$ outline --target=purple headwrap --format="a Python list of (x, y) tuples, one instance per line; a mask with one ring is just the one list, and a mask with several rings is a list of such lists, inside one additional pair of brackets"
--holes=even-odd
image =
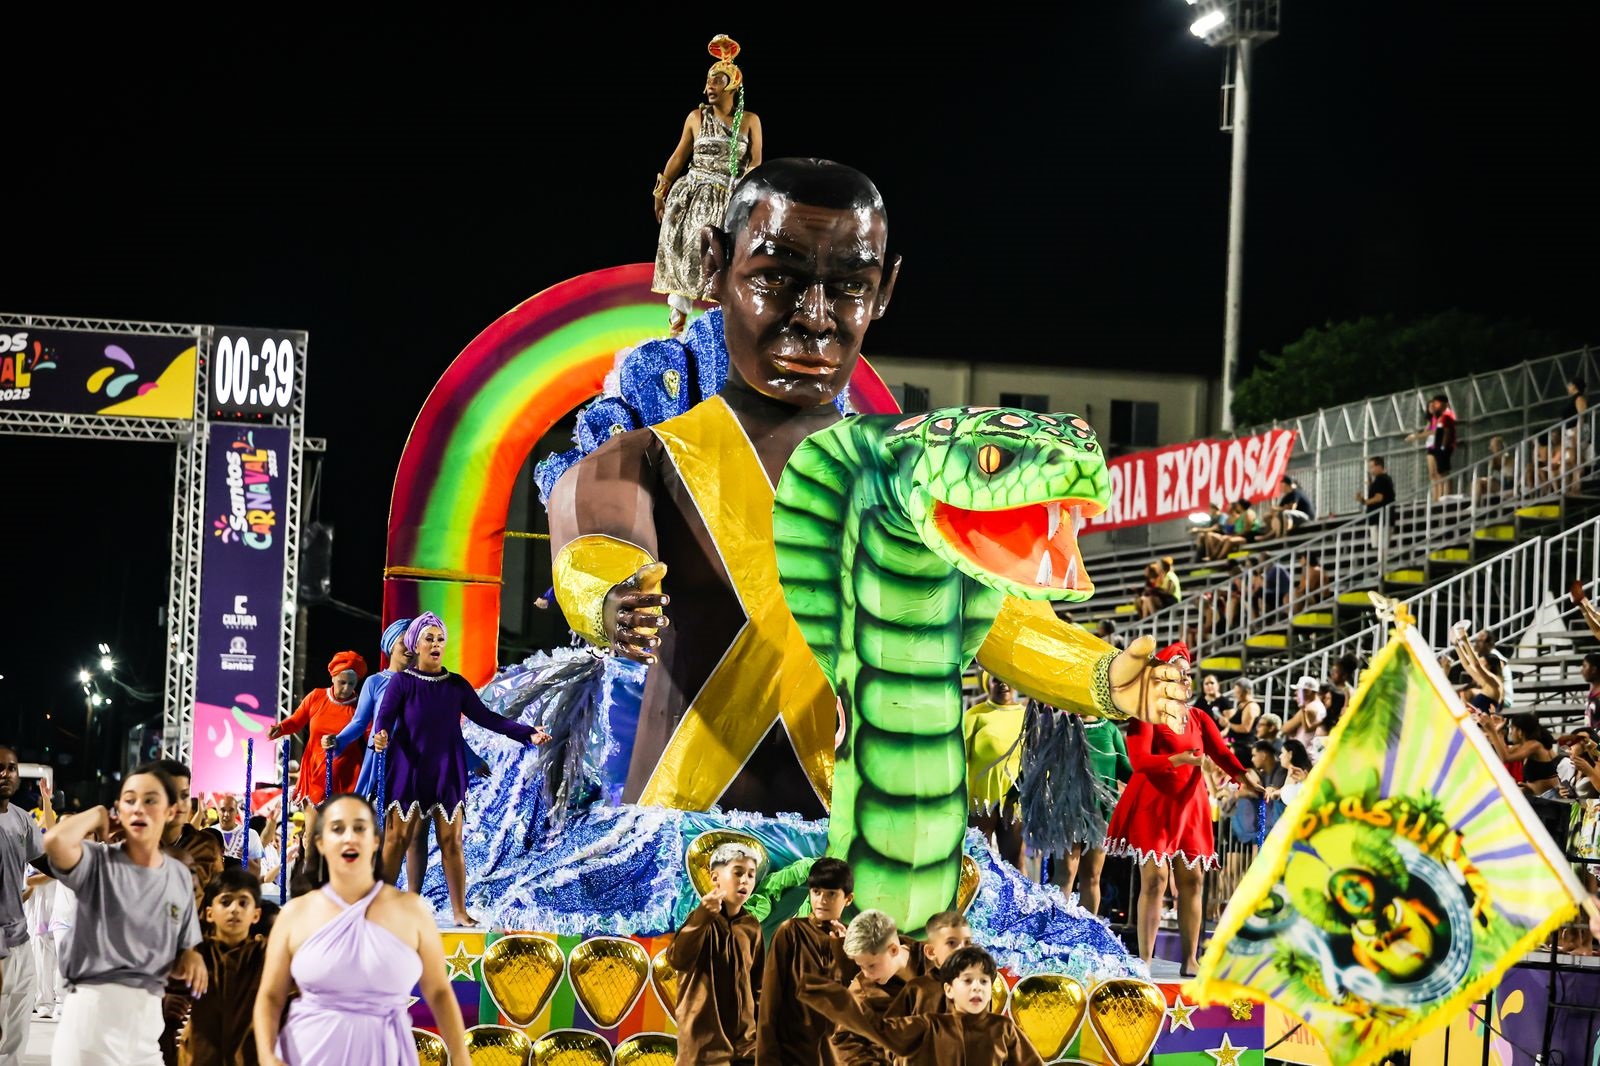
[(435, 613), (424, 611), (411, 622), (404, 635), (403, 643), (408, 653), (415, 654), (419, 640), (424, 629), (431, 626), (439, 629), (442, 635), (447, 636), (447, 630), (443, 621)]

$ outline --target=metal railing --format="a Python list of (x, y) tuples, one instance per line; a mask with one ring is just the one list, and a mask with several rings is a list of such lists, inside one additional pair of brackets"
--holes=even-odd
[[(1416, 621), (1419, 632), (1435, 648), (1446, 650), (1450, 626), (1468, 619), (1475, 630), (1486, 629), (1498, 639), (1530, 624), (1536, 611), (1545, 603), (1545, 539), (1533, 537), (1483, 562), (1402, 600)], [(1264, 710), (1280, 714), (1286, 720), (1293, 709), (1291, 703), (1294, 682), (1303, 674), (1322, 680), (1329, 676), (1331, 664), (1350, 654), (1364, 664), (1388, 639), (1387, 625), (1379, 622), (1253, 678), (1254, 694)]]
[[(1255, 555), (1234, 576), (1128, 626), (1129, 634), (1187, 641), (1198, 660), (1216, 646), (1244, 646), (1249, 636), (1289, 632), (1295, 615), (1332, 609), (1339, 593), (1381, 589), (1385, 575), (1408, 569), (1428, 570), (1431, 554), (1440, 548), (1470, 546), (1476, 533), (1515, 522), (1517, 509), (1576, 493), (1597, 464), (1594, 443), (1600, 430), (1600, 406), (1565, 419), (1441, 479), (1436, 493), (1408, 504), (1383, 508), (1372, 526), (1361, 516), (1276, 551)], [(1306, 581), (1308, 553), (1312, 553), (1324, 573), (1320, 587)]]
[[(1365, 458), (1379, 454), (1387, 459), (1391, 475), (1404, 493), (1420, 495), (1428, 480), (1424, 448), (1405, 439), (1425, 424), (1427, 400), (1437, 394), (1447, 395), (1458, 418), (1458, 455), (1485, 454), (1493, 437), (1523, 438), (1563, 416), (1568, 408), (1566, 381), (1578, 376), (1591, 383), (1600, 381), (1600, 349), (1587, 347), (1522, 362), (1510, 367), (1392, 393), (1236, 431), (1240, 437), (1279, 427), (1297, 430), (1296, 441), (1289, 468), (1325, 518), (1354, 512), (1354, 495), (1366, 485)], [(1186, 539), (1186, 522), (1173, 521), (1105, 533), (1105, 547), (1172, 546)]]

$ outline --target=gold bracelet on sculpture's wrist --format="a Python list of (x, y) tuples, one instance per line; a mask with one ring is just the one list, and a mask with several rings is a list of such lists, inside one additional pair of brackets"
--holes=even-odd
[(611, 643), (606, 631), (604, 614), (606, 598), (612, 588), (633, 576), (638, 569), (655, 561), (648, 552), (634, 544), (604, 535), (593, 534), (579, 537), (562, 547), (553, 564), (553, 582), (558, 602), (573, 631), (596, 646), (607, 647)]
[(1110, 675), (1112, 665), (1118, 653), (1114, 650), (1102, 656), (1095, 664), (1091, 684), (1091, 690), (1096, 706), (1105, 718), (1119, 720), (1128, 717), (1116, 707), (1113, 699)]
[(657, 199), (663, 199), (666, 195), (668, 188), (664, 174), (658, 173), (653, 190), (653, 197)]

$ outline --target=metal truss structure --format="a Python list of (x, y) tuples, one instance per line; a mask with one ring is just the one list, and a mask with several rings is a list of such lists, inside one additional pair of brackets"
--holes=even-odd
[[(188, 762), (192, 751), (204, 537), (205, 465), (210, 423), (209, 374), (215, 327), (206, 325), (107, 320), (73, 317), (0, 313), (0, 329), (73, 330), (193, 339), (197, 354), (193, 419), (185, 420), (7, 410), (0, 406), (0, 434), (176, 445), (176, 457), (172, 499), (171, 560), (165, 666), (162, 754)], [(289, 428), (291, 440), (284, 520), (280, 527), (285, 539), (285, 566), (279, 626), (280, 658), (278, 693), (286, 700), (292, 691), (296, 618), (301, 480), (303, 466), (306, 347), (305, 333), (296, 334), (294, 388), (289, 412), (271, 415), (269, 424)]]

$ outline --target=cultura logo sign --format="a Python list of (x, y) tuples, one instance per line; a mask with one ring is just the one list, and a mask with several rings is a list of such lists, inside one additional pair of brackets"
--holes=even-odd
[(34, 373), (55, 368), (55, 363), (38, 340), (30, 341), (27, 331), (8, 334), (0, 333), (0, 402), (27, 400), (31, 393), (32, 377)]

